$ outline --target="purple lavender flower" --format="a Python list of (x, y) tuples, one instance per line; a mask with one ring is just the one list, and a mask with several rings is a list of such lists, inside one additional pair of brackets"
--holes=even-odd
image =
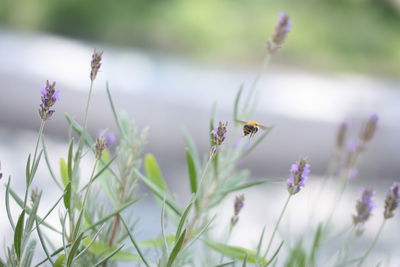
[(310, 172), (310, 166), (305, 159), (301, 159), (301, 160), (293, 164), (290, 169), (291, 175), (287, 180), (287, 187), (289, 194), (293, 195), (297, 193), (303, 188), (305, 184), (304, 183), (308, 178), (308, 176)]
[(101, 62), (103, 53), (103, 51), (100, 52), (95, 50), (92, 55), (91, 66), (91, 70), (90, 77), (91, 81), (94, 81), (96, 78), (98, 72), (101, 66)]
[(56, 90), (55, 87), (56, 83), (54, 81), (51, 85), (48, 80), (47, 82), (46, 80), (46, 85), (42, 87), (41, 94), (41, 99), (42, 103), (40, 104), (39, 113), (40, 116), (42, 120), (49, 120), (52, 116), (55, 111), (55, 110), (51, 109), (51, 108), (56, 102), (59, 98), (59, 90)]
[(366, 222), (369, 218), (371, 214), (371, 212), (376, 206), (374, 202), (373, 203), (373, 198), (375, 195), (375, 190), (369, 188), (367, 189), (362, 189), (362, 193), (361, 197), (358, 201), (357, 199), (356, 208), (356, 213), (353, 217), (353, 221), (354, 225), (362, 224)]
[(227, 128), (227, 122), (224, 123), (220, 122), (219, 121), (219, 126), (211, 131), (212, 138), (212, 142), (213, 144), (211, 152), (214, 153), (216, 152), (217, 148), (218, 147), (223, 143), (226, 138)]
[(394, 182), (390, 188), (385, 200), (385, 207), (384, 214), (384, 218), (387, 219), (394, 217), (394, 211), (397, 207), (399, 203), (400, 199), (400, 184), (395, 182)]
[(377, 114), (372, 114), (367, 122), (364, 127), (360, 134), (360, 139), (365, 143), (369, 142), (373, 137), (376, 131), (377, 125), (379, 118)]
[(291, 30), (292, 24), (290, 20), (288, 15), (285, 13), (280, 13), (279, 15), (278, 22), (276, 26), (274, 34), (272, 36), (271, 40), (267, 42), (267, 49), (271, 55), (277, 52), (284, 42), (287, 35), (290, 30)]
[(106, 129), (100, 130), (98, 136), (102, 136), (105, 140), (105, 145), (109, 148), (114, 144), (116, 143), (117, 139), (117, 138), (113, 132), (110, 132)]
[(244, 206), (244, 201), (245, 199), (243, 194), (239, 196), (236, 196), (234, 204), (234, 214), (231, 219), (231, 225), (234, 226), (238, 222), (239, 218), (239, 216), (238, 216), (240, 212)]

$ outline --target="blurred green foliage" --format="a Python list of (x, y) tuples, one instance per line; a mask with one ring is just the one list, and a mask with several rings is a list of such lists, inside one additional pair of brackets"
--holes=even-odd
[(284, 11), (290, 14), (293, 24), (293, 29), (285, 45), (285, 52), (279, 55), (279, 62), (310, 67), (315, 67), (331, 70), (364, 71), (390, 75), (400, 74), (400, 2), (396, 0), (246, 0), (121, 0), (117, 1), (103, 0), (90, 1), (72, 0), (2, 0), (0, 4), (0, 23), (17, 28), (47, 31), (83, 39), (104, 41), (119, 45), (126, 45), (197, 58), (207, 61), (241, 64), (251, 63), (261, 57), (265, 43), (273, 31), (279, 12)]

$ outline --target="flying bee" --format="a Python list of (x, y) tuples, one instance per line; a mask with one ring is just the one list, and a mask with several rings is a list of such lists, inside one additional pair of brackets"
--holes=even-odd
[(267, 130), (269, 128), (266, 126), (262, 125), (255, 121), (249, 121), (247, 122), (239, 120), (237, 120), (235, 121), (243, 125), (243, 135), (245, 136), (250, 135), (250, 137), (254, 136), (258, 131), (259, 127), (260, 128), (263, 130)]

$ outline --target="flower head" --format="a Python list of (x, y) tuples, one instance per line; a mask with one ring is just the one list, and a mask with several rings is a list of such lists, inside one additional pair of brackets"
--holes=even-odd
[(211, 131), (212, 142), (213, 144), (212, 149), (212, 153), (216, 153), (215, 152), (219, 146), (223, 143), (226, 138), (227, 128), (227, 122), (224, 123), (220, 122), (219, 121), (219, 126)]
[(92, 55), (91, 66), (91, 70), (90, 77), (91, 81), (94, 81), (96, 78), (98, 72), (101, 66), (101, 62), (103, 53), (103, 51), (97, 51), (95, 50)]
[(234, 204), (234, 214), (231, 218), (231, 225), (234, 226), (238, 222), (239, 218), (239, 216), (238, 216), (241, 210), (244, 206), (244, 201), (245, 199), (243, 194), (239, 196), (236, 196)]
[(344, 146), (346, 139), (349, 126), (350, 125), (346, 122), (342, 122), (339, 127), (337, 134), (336, 141), (336, 146), (338, 150), (342, 150), (342, 149)]
[(287, 35), (290, 30), (291, 30), (292, 24), (290, 20), (288, 15), (285, 13), (280, 13), (279, 15), (278, 22), (276, 26), (274, 34), (273, 34), (271, 39), (267, 43), (267, 49), (271, 55), (277, 52), (284, 42)]
[(102, 136), (105, 140), (105, 145), (109, 148), (114, 144), (116, 143), (117, 139), (117, 138), (113, 132), (110, 132), (106, 129), (100, 130), (98, 136)]
[(395, 182), (394, 182), (390, 188), (385, 200), (385, 204), (384, 217), (386, 219), (392, 218), (394, 215), (394, 211), (397, 207), (399, 203), (400, 199), (400, 184)]
[(96, 159), (99, 160), (100, 160), (103, 152), (106, 147), (106, 140), (103, 136), (99, 136), (96, 140), (96, 144), (95, 148), (96, 152)]
[(371, 214), (371, 212), (376, 206), (374, 202), (373, 203), (373, 198), (375, 195), (375, 190), (368, 188), (369, 189), (364, 189), (360, 192), (362, 192), (361, 199), (357, 200), (356, 207), (356, 213), (353, 217), (353, 221), (354, 225), (357, 225), (365, 223), (369, 218)]
[(46, 85), (42, 87), (41, 94), (41, 99), (42, 103), (40, 104), (39, 113), (40, 116), (42, 120), (49, 120), (52, 116), (55, 111), (55, 110), (51, 109), (51, 108), (56, 102), (59, 98), (59, 90), (56, 90), (55, 87), (56, 83), (54, 81), (51, 85), (48, 80), (47, 82), (46, 80)]
[(362, 130), (360, 134), (360, 139), (365, 143), (369, 142), (373, 137), (376, 131), (377, 125), (379, 118), (377, 114), (372, 114)]
[(291, 175), (287, 180), (287, 186), (288, 192), (292, 195), (296, 194), (297, 193), (303, 188), (305, 184), (304, 183), (308, 178), (308, 176), (310, 172), (310, 165), (311, 164), (307, 163), (306, 159), (301, 159), (301, 160), (293, 164), (290, 169)]

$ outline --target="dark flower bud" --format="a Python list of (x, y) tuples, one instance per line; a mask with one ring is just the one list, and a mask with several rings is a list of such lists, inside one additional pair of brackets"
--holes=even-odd
[(377, 115), (376, 114), (372, 114), (362, 130), (360, 134), (360, 139), (365, 143), (369, 142), (373, 137), (376, 131), (378, 119), (379, 119)]
[(96, 140), (96, 148), (95, 146), (96, 154), (96, 159), (99, 160), (100, 160), (103, 152), (106, 147), (106, 140), (103, 136), (99, 136)]
[(394, 217), (394, 211), (397, 207), (399, 203), (400, 199), (400, 184), (395, 182), (395, 183), (392, 184), (386, 197), (385, 201), (384, 218), (387, 219)]
[(41, 99), (42, 103), (40, 104), (39, 113), (40, 116), (42, 120), (49, 120), (52, 116), (55, 111), (50, 108), (56, 103), (56, 102), (59, 98), (59, 90), (56, 90), (55, 87), (56, 83), (54, 81), (51, 85), (48, 80), (47, 82), (46, 80), (46, 85), (42, 87), (41, 94)]
[(100, 52), (95, 50), (92, 55), (91, 66), (91, 70), (90, 77), (91, 81), (94, 81), (96, 78), (98, 72), (101, 66), (101, 62), (103, 53), (103, 51)]
[(244, 206), (244, 201), (245, 199), (243, 194), (239, 196), (236, 196), (234, 204), (234, 214), (231, 219), (231, 225), (234, 226), (238, 222), (239, 218), (239, 216), (238, 216), (240, 212)]
[(305, 186), (304, 182), (308, 179), (308, 176), (310, 172), (310, 165), (305, 159), (301, 159), (301, 160), (293, 164), (290, 169), (291, 175), (287, 180), (287, 187), (289, 194), (293, 195), (297, 193)]

